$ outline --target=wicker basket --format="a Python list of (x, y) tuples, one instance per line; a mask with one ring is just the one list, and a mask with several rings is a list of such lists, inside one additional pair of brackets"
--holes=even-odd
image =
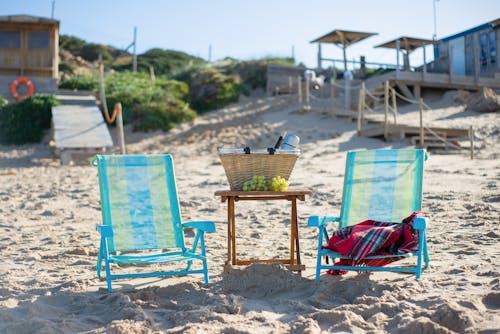
[(250, 181), (254, 175), (264, 176), (267, 182), (276, 176), (280, 176), (288, 180), (298, 157), (300, 153), (292, 154), (276, 154), (272, 155), (263, 153), (241, 154), (237, 153), (229, 154), (220, 154), (219, 155), (227, 177), (231, 190), (242, 191), (244, 181)]

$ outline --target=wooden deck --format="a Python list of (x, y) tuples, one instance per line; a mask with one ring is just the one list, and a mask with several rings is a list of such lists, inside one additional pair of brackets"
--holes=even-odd
[(81, 153), (93, 154), (103, 152), (108, 148), (113, 146), (113, 142), (101, 112), (97, 107), (94, 95), (81, 95), (57, 94), (56, 97), (62, 102), (61, 106), (52, 107), (52, 145), (56, 153), (61, 159), (61, 164), (69, 164), (72, 160), (72, 154)]
[(420, 127), (400, 124), (388, 124), (387, 129), (387, 134), (383, 124), (378, 124), (360, 130), (358, 134), (362, 136), (373, 137), (382, 137), (402, 139), (407, 138), (410, 140), (413, 145), (420, 147), (431, 149), (443, 148), (444, 149), (459, 149), (464, 148), (468, 149), (470, 147), (462, 147), (459, 142), (466, 140), (470, 140), (470, 132), (466, 129), (436, 127), (424, 128), (424, 144), (420, 144)]

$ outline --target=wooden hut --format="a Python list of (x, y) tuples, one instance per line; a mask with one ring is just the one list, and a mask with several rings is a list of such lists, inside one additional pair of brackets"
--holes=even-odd
[(434, 55), (435, 61), (429, 69), (430, 72), (445, 73), (457, 76), (467, 76), (498, 77), (500, 73), (500, 54), (498, 51), (500, 48), (500, 18), (444, 38), (435, 43), (434, 48)]
[(0, 96), (9, 99), (18, 99), (36, 93), (53, 93), (57, 90), (59, 41), (59, 21), (46, 18), (23, 15), (0, 16)]

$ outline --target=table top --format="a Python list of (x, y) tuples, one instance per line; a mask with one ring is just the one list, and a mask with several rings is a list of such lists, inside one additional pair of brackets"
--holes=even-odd
[(215, 196), (228, 197), (234, 196), (242, 197), (263, 196), (267, 196), (271, 197), (276, 196), (298, 196), (311, 195), (312, 191), (308, 189), (289, 189), (283, 192), (277, 191), (247, 191), (219, 190), (214, 193)]

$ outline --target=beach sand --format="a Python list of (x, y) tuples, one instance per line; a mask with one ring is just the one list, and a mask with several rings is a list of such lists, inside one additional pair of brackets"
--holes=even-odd
[[(500, 228), (500, 114), (468, 111), (449, 94), (428, 103), (434, 109), (425, 113), (425, 123), (431, 126), (475, 127), (475, 159), (471, 161), (468, 150), (433, 153), (425, 164), (423, 210), (429, 218), (428, 239), (431, 263), (418, 282), (413, 275), (390, 273), (323, 275), (320, 283), (314, 280), (317, 230), (306, 226), (308, 215), (339, 215), (346, 151), (357, 149), (401, 148), (411, 147), (408, 140), (386, 141), (356, 136), (356, 122), (335, 117), (320, 108), (301, 114), (291, 98), (249, 98), (220, 110), (208, 113), (169, 132), (134, 133), (127, 129), (126, 137), (128, 153), (172, 153), (174, 160), (183, 220), (213, 220), (218, 231), (205, 235), (211, 283), (205, 286), (201, 275), (114, 281), (114, 293), (107, 293), (105, 282), (97, 279), (94, 267), (100, 238), (94, 227), (101, 223), (97, 170), (86, 161), (72, 166), (61, 166), (46, 144), (0, 147), (0, 333), (327, 333), (331, 332), (374, 333), (500, 333)], [(233, 267), (225, 274), (223, 268), (227, 255), (226, 205), (213, 195), (215, 191), (229, 188), (216, 147), (269, 147), (284, 129), (301, 137), (301, 153), (290, 179), (291, 187), (312, 189), (313, 194), (298, 204), (301, 257), (306, 269), (300, 276), (278, 264), (259, 264)], [(284, 202), (250, 203), (236, 208), (238, 258), (281, 258), (289, 255), (289, 204)], [(398, 122), (418, 125), (418, 108), (409, 105), (400, 107)]]

